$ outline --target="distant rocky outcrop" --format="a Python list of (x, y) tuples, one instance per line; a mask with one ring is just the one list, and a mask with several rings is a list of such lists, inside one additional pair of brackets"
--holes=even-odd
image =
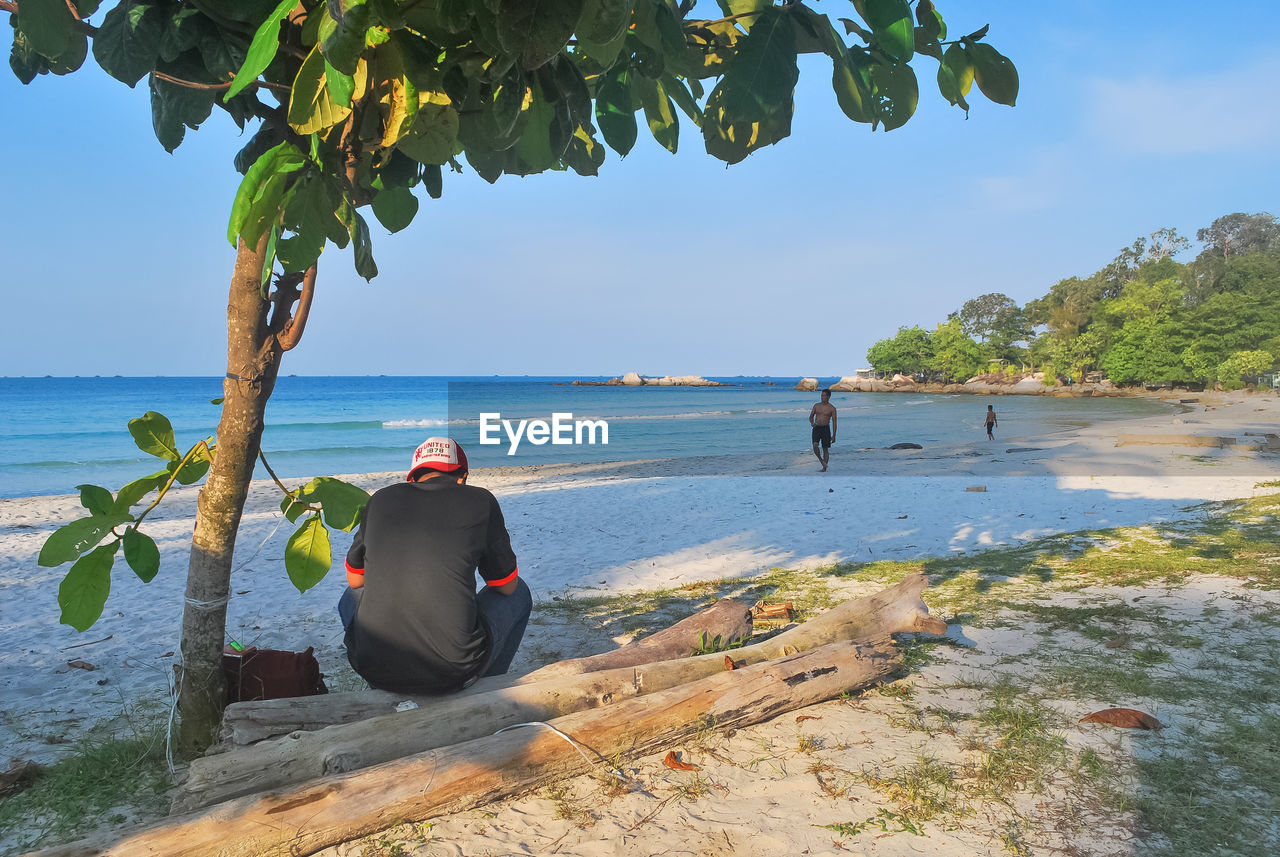
[(802, 378), (796, 385), (794, 389), (797, 391), (806, 392), (815, 392), (818, 388), (818, 382), (816, 378)]
[(642, 376), (633, 371), (606, 381), (588, 381), (576, 380), (571, 383), (576, 386), (691, 386), (702, 387), (731, 386), (696, 375), (649, 377)]
[(844, 376), (837, 383), (832, 385), (830, 389), (834, 392), (891, 392), (898, 388), (892, 382), (882, 379), (857, 376)]

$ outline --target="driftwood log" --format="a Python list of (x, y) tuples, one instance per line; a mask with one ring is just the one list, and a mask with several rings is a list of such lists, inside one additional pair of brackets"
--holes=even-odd
[[(228, 749), (266, 739), (392, 713), (400, 702), (411, 701), (423, 707), (437, 703), (442, 697), (419, 697), (374, 690), (365, 690), (316, 696), (232, 704), (224, 711), (221, 748)], [(828, 642), (853, 639), (871, 639), (897, 632), (915, 631), (942, 634), (946, 629), (945, 623), (930, 615), (920, 596), (927, 583), (923, 574), (912, 574), (894, 586), (871, 596), (846, 602), (798, 626), (771, 638), (780, 647), (790, 645), (800, 651)], [(641, 647), (645, 640), (636, 641), (616, 650), (633, 649), (633, 655), (647, 653), (652, 661), (685, 657), (694, 651), (703, 632), (731, 641), (740, 632), (742, 619), (737, 610), (749, 611), (744, 605), (726, 600), (646, 639), (663, 637), (673, 644)], [(480, 680), (460, 694), (475, 695), (518, 684), (535, 683), (559, 671), (559, 664), (552, 664), (521, 677), (500, 676)], [(597, 669), (625, 665), (608, 661), (617, 652), (611, 652), (567, 662), (575, 665), (568, 674), (577, 674), (589, 665)], [(745, 659), (752, 664), (766, 659), (762, 650), (735, 651), (734, 660)], [(733, 604), (733, 613), (721, 605)], [(647, 662), (633, 659), (627, 665)]]
[[(721, 599), (711, 606), (651, 635), (598, 655), (554, 663), (521, 677), (498, 676), (481, 679), (468, 688), (450, 697), (481, 694), (518, 684), (534, 683), (556, 675), (574, 675), (688, 656), (697, 649), (704, 635), (708, 641), (719, 637), (724, 645), (748, 639), (753, 631), (750, 607), (731, 599)], [(221, 730), (222, 748), (228, 749), (299, 731), (312, 731), (337, 724), (348, 723), (395, 712), (400, 703), (411, 701), (423, 707), (437, 704), (443, 697), (409, 695), (377, 690), (366, 690), (309, 697), (235, 703), (225, 710)]]
[[(397, 758), (487, 735), (516, 723), (545, 720), (677, 686), (724, 671), (726, 654), (718, 653), (580, 674), (560, 675), (479, 694), (434, 698), (419, 708), (308, 732), (296, 731), (282, 738), (194, 760), (171, 809), (176, 814), (236, 797), (279, 788), (321, 776), (352, 771)], [(757, 663), (823, 644), (851, 639), (870, 640), (905, 631), (945, 632), (946, 624), (929, 615), (919, 595), (925, 580), (916, 574), (886, 591), (841, 605), (769, 640), (731, 651), (728, 656), (738, 665)]]
[(613, 705), (556, 718), (548, 724), (587, 748), (590, 761), (576, 747), (551, 730), (538, 727), (516, 729), (385, 763), (361, 771), (314, 780), (296, 788), (231, 801), (146, 826), (100, 834), (73, 844), (35, 852), (40, 857), (179, 857), (298, 857), (399, 824), (472, 808), (594, 767), (607, 770), (602, 760), (615, 754), (634, 756), (671, 746), (710, 722), (720, 729), (744, 727), (869, 685), (894, 671), (898, 658), (890, 640), (873, 645), (848, 642), (832, 644), (767, 663), (734, 670)]

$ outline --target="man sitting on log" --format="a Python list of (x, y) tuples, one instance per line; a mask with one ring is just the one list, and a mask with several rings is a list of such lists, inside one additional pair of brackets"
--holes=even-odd
[[(518, 575), (517, 562), (497, 499), (486, 489), (466, 485), (468, 469), (466, 454), (453, 438), (431, 437), (416, 449), (406, 482), (380, 489), (371, 496), (346, 559), (348, 585), (338, 605), (350, 664), (372, 687), (399, 693), (444, 693), (461, 689), (481, 677), (507, 672), (524, 634), (532, 604), (531, 590)], [(478, 570), (485, 582), (483, 590), (476, 593), (474, 573)]]

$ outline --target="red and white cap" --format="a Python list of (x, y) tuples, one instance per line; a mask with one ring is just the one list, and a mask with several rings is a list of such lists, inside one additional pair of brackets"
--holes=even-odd
[(420, 470), (427, 469), (450, 473), (468, 470), (467, 458), (461, 446), (450, 437), (430, 437), (415, 450), (410, 470), (407, 475), (408, 480), (413, 480)]

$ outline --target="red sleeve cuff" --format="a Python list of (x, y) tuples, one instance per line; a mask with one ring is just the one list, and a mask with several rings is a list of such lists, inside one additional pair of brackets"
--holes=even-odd
[(516, 579), (518, 575), (518, 567), (516, 567), (510, 574), (503, 578), (496, 580), (487, 580), (486, 582), (487, 586), (496, 587), (505, 585)]
[(362, 575), (365, 573), (364, 569), (352, 566), (349, 560), (345, 560), (344, 562), (347, 573), (351, 574)]

